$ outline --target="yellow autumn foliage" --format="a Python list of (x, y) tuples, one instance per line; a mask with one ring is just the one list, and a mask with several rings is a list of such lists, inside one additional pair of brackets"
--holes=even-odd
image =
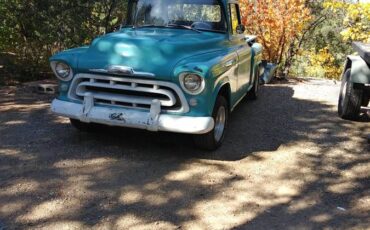
[[(370, 42), (370, 3), (351, 3), (335, 0), (328, 0), (324, 2), (324, 8), (332, 11), (338, 16), (343, 14), (342, 24), (344, 29), (340, 33), (344, 42), (348, 42), (348, 44), (353, 41)], [(327, 46), (317, 51), (314, 49), (307, 50), (302, 52), (301, 56), (305, 57), (308, 62), (304, 67), (304, 71), (308, 76), (323, 77), (331, 79), (339, 79), (342, 72), (342, 68), (335, 57), (335, 50), (332, 50)]]
[(246, 27), (248, 33), (256, 35), (259, 37), (260, 41), (264, 47), (264, 59), (274, 63), (280, 64), (283, 60), (285, 55), (294, 39), (302, 32), (306, 24), (311, 18), (311, 13), (305, 4), (305, 0), (239, 0), (240, 4), (243, 23)]
[(330, 51), (328, 47), (324, 47), (326, 48), (321, 49), (317, 52), (314, 50), (303, 51), (303, 55), (309, 57), (309, 62), (310, 62), (308, 67), (306, 67), (306, 71), (309, 76), (318, 76), (320, 73), (324, 75), (323, 77), (330, 79), (339, 79), (342, 70), (336, 65), (335, 64), (335, 57)]
[(343, 37), (344, 41), (357, 41), (370, 42), (370, 3), (347, 3), (340, 1), (330, 0), (326, 0), (323, 7), (336, 11), (342, 10), (346, 12), (346, 15), (343, 21), (343, 26), (346, 28), (340, 33)]

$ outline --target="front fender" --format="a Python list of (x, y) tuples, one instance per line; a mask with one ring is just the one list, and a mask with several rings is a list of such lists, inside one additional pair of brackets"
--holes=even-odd
[[(78, 48), (75, 48), (60, 52), (52, 56), (49, 60), (50, 62), (57, 61), (63, 62), (67, 64), (71, 67), (74, 74), (75, 76), (78, 72), (78, 64), (79, 56), (83, 53), (87, 51), (88, 47), (82, 47)], [(73, 77), (71, 80), (67, 82), (59, 80), (59, 94), (58, 98), (64, 100), (65, 100), (69, 97), (67, 96)]]
[(224, 50), (216, 52), (207, 53), (186, 58), (181, 61), (177, 65), (174, 69), (175, 82), (180, 85), (179, 79), (178, 77), (180, 73), (185, 72), (193, 72), (203, 77), (206, 81), (206, 87), (204, 91), (200, 94), (195, 96), (189, 95), (185, 95), (188, 100), (192, 99), (196, 99), (198, 101), (198, 105), (191, 108), (190, 115), (195, 116), (208, 116), (212, 115), (214, 105), (218, 94), (221, 88), (226, 84), (230, 82), (230, 78), (229, 77), (232, 71), (232, 67), (226, 67), (225, 63), (236, 58), (236, 54), (230, 53)]
[(345, 66), (345, 71), (349, 68), (351, 68), (351, 82), (355, 83), (364, 84), (370, 84), (370, 66), (359, 56), (352, 55), (347, 57), (347, 60)]
[(231, 86), (230, 79), (228, 75), (223, 75), (225, 76), (220, 76), (216, 82), (215, 83), (215, 89), (213, 92), (211, 104), (213, 109), (216, 102), (216, 100), (220, 92), (223, 87), (227, 87), (227, 91), (228, 97), (227, 99), (230, 107), (231, 107), (233, 103), (232, 104)]
[(81, 54), (87, 51), (88, 47), (86, 45), (85, 47), (81, 47), (67, 50), (60, 52), (56, 54), (49, 59), (49, 61), (61, 61), (67, 63), (74, 71), (75, 74), (78, 68), (78, 59)]

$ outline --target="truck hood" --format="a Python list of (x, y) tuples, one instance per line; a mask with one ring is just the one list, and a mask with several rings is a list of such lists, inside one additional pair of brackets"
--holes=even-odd
[(173, 75), (172, 71), (176, 64), (183, 59), (195, 55), (219, 50), (225, 40), (225, 34), (206, 32), (197, 33), (195, 31), (179, 29), (147, 28), (143, 29), (126, 29), (100, 37), (94, 40), (86, 52), (79, 57), (78, 67), (80, 71), (88, 72), (94, 69), (105, 69), (111, 65), (118, 65), (130, 67), (135, 71), (140, 72), (147, 72), (156, 75), (156, 78), (168, 78)]

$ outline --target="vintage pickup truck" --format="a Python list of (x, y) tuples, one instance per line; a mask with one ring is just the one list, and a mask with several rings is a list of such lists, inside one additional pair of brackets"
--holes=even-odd
[(255, 37), (244, 35), (244, 27), (241, 22), (241, 15), (238, 1), (234, 0), (129, 0), (128, 5), (128, 14), (126, 22), (116, 31), (97, 38), (88, 46), (64, 51), (50, 58), (51, 68), (59, 80), (59, 97), (52, 102), (52, 112), (70, 118), (72, 125), (81, 130), (87, 130), (91, 124), (95, 123), (113, 126), (129, 127), (149, 130), (193, 134), (196, 145), (203, 149), (214, 150), (220, 146), (224, 138), (230, 113), (245, 96), (256, 100), (259, 86), (259, 76), (263, 75), (262, 60), (262, 46), (255, 42)]
[(359, 117), (362, 111), (361, 109), (370, 110), (369, 106), (368, 108), (370, 97), (370, 44), (366, 44), (358, 42), (354, 42), (353, 45), (354, 49), (358, 51), (358, 55), (352, 55), (348, 56), (345, 65), (342, 77), (342, 82), (340, 94), (339, 98), (338, 109), (339, 116), (344, 119), (353, 120), (357, 120)]

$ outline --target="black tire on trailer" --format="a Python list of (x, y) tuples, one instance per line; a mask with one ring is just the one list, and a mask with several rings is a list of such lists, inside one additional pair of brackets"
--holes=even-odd
[(338, 105), (338, 113), (341, 118), (349, 120), (355, 120), (359, 118), (360, 113), (361, 109), (361, 105), (363, 104), (363, 99), (364, 93), (362, 89), (354, 88), (355, 84), (354, 83), (350, 81), (351, 73), (351, 69), (347, 69), (343, 75), (342, 80), (340, 95)]
[(213, 130), (208, 133), (200, 135), (193, 135), (193, 139), (196, 146), (202, 149), (211, 151), (216, 149), (220, 147), (224, 139), (228, 123), (229, 111), (229, 104), (224, 96), (221, 95), (217, 98), (213, 113), (213, 117), (215, 121), (215, 126)]

